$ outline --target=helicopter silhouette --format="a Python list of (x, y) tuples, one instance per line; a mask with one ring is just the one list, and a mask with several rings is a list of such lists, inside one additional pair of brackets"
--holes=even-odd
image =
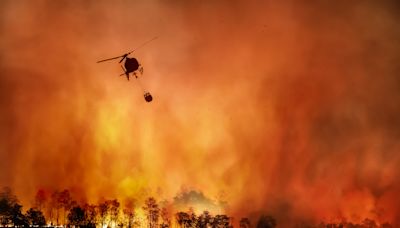
[(125, 60), (124, 67), (121, 66), (124, 71), (125, 72), (119, 76), (126, 75), (128, 81), (129, 79), (130, 73), (134, 73), (132, 74), (137, 78), (138, 78), (137, 74), (138, 70), (142, 75), (143, 73), (143, 67), (141, 66), (136, 58), (129, 58), (128, 55), (129, 55), (140, 48), (152, 41), (158, 38), (159, 37), (155, 37), (141, 45), (132, 51), (124, 54), (120, 56), (110, 58), (97, 61), (97, 63), (99, 63), (107, 61), (116, 59), (120, 58), (122, 59), (118, 62), (120, 63), (124, 60)]
[[(137, 80), (139, 72), (142, 76), (143, 74), (143, 68), (136, 58), (129, 58), (128, 56), (135, 51), (147, 44), (155, 39), (159, 38), (158, 37), (154, 37), (154, 38), (144, 43), (132, 51), (119, 56), (101, 60), (96, 62), (98, 63), (121, 58), (119, 62), (120, 63), (125, 60), (124, 65), (123, 67), (121, 64), (122, 70), (123, 68), (124, 73), (119, 75), (121, 76), (125, 75), (128, 81), (129, 81), (130, 77), (130, 73), (134, 73), (133, 74)], [(150, 93), (145, 91), (144, 97), (147, 102), (148, 102), (152, 101), (152, 97)]]
[(141, 66), (136, 58), (130, 58), (127, 56), (133, 52), (134, 51), (130, 52), (120, 56), (107, 59), (101, 60), (96, 63), (98, 63), (115, 59), (122, 58), (119, 62), (120, 64), (125, 59), (124, 66), (123, 68), (121, 64), (121, 66), (124, 71), (124, 73), (119, 76), (121, 76), (126, 75), (128, 82), (130, 77), (130, 75), (128, 74), (132, 73), (137, 78), (138, 78), (137, 71), (139, 71), (142, 75), (143, 73), (143, 67)]

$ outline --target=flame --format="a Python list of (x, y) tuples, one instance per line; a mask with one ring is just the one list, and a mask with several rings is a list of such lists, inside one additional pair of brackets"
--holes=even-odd
[[(37, 189), (69, 189), (77, 199), (95, 203), (102, 197), (123, 199), (131, 196), (141, 201), (150, 196), (156, 196), (158, 201), (171, 200), (182, 192), (193, 190), (200, 191), (213, 202), (228, 202), (215, 207), (215, 213), (228, 213), (236, 217), (265, 213), (273, 215), (278, 221), (327, 220), (344, 219), (357, 222), (367, 217), (380, 222), (399, 223), (399, 161), (399, 108), (396, 102), (400, 99), (398, 74), (399, 42), (398, 15), (395, 3), (369, 2), (358, 4), (343, 1), (312, 3), (290, 1), (285, 3), (251, 2), (168, 2), (160, 1), (130, 2), (44, 1), (22, 1), (1, 1), (0, 82), (0, 186), (11, 186), (25, 205), (30, 205)], [(119, 76), (121, 69), (115, 61), (96, 64), (97, 60), (124, 53), (157, 34), (160, 38), (133, 53), (144, 67), (144, 75), (138, 80), (129, 81)], [(211, 204), (192, 204), (196, 213), (207, 209)], [(150, 91), (155, 99), (147, 104), (143, 98), (144, 91)]]

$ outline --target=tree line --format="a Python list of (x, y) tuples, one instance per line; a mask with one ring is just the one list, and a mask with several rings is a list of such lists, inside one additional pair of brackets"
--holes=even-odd
[[(44, 190), (40, 190), (36, 193), (33, 206), (23, 213), (22, 207), (17, 198), (12, 192), (10, 188), (4, 188), (0, 193), (0, 225), (3, 227), (27, 227), (32, 226), (36, 227), (51, 226), (66, 226), (94, 228), (95, 227), (124, 227), (133, 228), (137, 227), (158, 228), (168, 228), (172, 226), (172, 220), (179, 228), (233, 228), (233, 218), (223, 214), (214, 215), (206, 210), (197, 216), (193, 209), (186, 211), (180, 211), (173, 214), (165, 206), (161, 207), (154, 197), (147, 198), (141, 208), (144, 212), (145, 218), (140, 218), (137, 213), (138, 206), (136, 201), (131, 198), (125, 200), (123, 206), (117, 199), (103, 200), (99, 204), (79, 203), (72, 198), (69, 190), (57, 191), (47, 194)], [(302, 223), (296, 225), (297, 228), (379, 228), (391, 228), (392, 226), (388, 223), (377, 225), (374, 220), (366, 219), (361, 223), (357, 224), (344, 222), (338, 223), (321, 223), (317, 225), (313, 225)], [(272, 228), (277, 227), (277, 222), (273, 217), (262, 215), (252, 224), (249, 218), (244, 217), (239, 220), (237, 225), (241, 228)]]
[[(185, 212), (180, 212), (173, 214), (165, 207), (161, 207), (154, 197), (147, 198), (141, 208), (144, 212), (146, 218), (139, 218), (136, 211), (139, 207), (134, 199), (126, 199), (123, 205), (116, 199), (102, 200), (99, 204), (79, 203), (72, 198), (69, 190), (55, 191), (48, 195), (44, 190), (40, 190), (36, 193), (33, 207), (23, 213), (22, 207), (17, 198), (9, 188), (5, 188), (0, 193), (0, 225), (4, 227), (8, 226), (23, 227), (33, 226), (40, 227), (48, 225), (53, 226), (96, 227), (125, 227), (132, 228), (137, 227), (160, 228), (170, 228), (173, 220), (180, 228), (189, 228), (194, 227), (204, 228), (208, 227), (213, 228), (232, 228), (232, 219), (226, 215), (222, 214), (213, 216), (210, 212), (204, 211), (201, 215), (197, 216), (192, 208)], [(249, 219), (243, 219), (241, 227), (245, 228), (250, 227)]]

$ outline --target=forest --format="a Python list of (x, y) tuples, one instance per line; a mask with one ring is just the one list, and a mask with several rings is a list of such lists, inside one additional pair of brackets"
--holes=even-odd
[[(102, 200), (97, 204), (91, 204), (84, 202), (78, 202), (73, 199), (69, 190), (54, 191), (49, 194), (43, 190), (38, 190), (34, 198), (33, 206), (24, 212), (23, 207), (10, 188), (4, 187), (0, 193), (0, 227), (124, 227), (131, 228), (135, 227), (162, 228), (176, 227), (183, 228), (229, 228), (233, 227), (248, 228), (254, 227), (261, 228), (267, 228), (280, 227), (275, 218), (267, 215), (261, 215), (254, 219), (243, 217), (238, 220), (225, 214), (218, 214), (214, 215), (208, 211), (204, 211), (200, 214), (196, 215), (192, 207), (185, 211), (180, 211), (172, 213), (171, 209), (160, 205), (154, 197), (148, 197), (145, 201), (143, 205), (138, 205), (135, 199), (126, 199), (123, 204), (117, 199)], [(330, 223), (320, 222), (316, 225), (309, 222), (299, 222), (293, 225), (293, 227), (300, 228), (389, 228), (394, 227), (388, 223), (378, 224), (373, 220), (366, 218), (360, 223), (354, 223), (343, 221), (336, 223)], [(137, 212), (141, 210), (143, 213), (142, 215)]]

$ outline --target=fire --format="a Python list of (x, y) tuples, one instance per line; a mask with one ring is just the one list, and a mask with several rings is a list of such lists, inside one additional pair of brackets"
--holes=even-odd
[[(393, 3), (369, 2), (358, 4), (343, 1), (314, 3), (294, 2), (277, 3), (259, 2), (168, 2), (160, 1), (132, 2), (118, 1), (112, 4), (106, 1), (92, 2), (42, 1), (33, 3), (23, 0), (1, 2), (0, 81), (0, 186), (11, 186), (23, 205), (30, 205), (38, 188), (50, 191), (69, 189), (77, 201), (95, 204), (102, 198), (123, 200), (132, 197), (141, 202), (150, 197), (173, 204), (175, 198), (191, 191), (203, 194), (203, 198), (189, 205), (181, 204), (182, 208), (192, 207), (197, 214), (206, 209), (239, 217), (267, 214), (277, 219), (278, 223), (289, 224), (301, 221), (342, 220), (360, 222), (367, 217), (381, 223), (399, 224), (399, 127), (398, 57), (400, 52), (397, 5)], [(121, 70), (117, 63), (96, 64), (97, 60), (123, 52), (156, 35), (158, 39), (139, 51), (132, 53), (144, 67), (144, 74), (139, 81), (118, 76)], [(144, 91), (150, 91), (154, 100), (148, 104), (143, 98)]]

